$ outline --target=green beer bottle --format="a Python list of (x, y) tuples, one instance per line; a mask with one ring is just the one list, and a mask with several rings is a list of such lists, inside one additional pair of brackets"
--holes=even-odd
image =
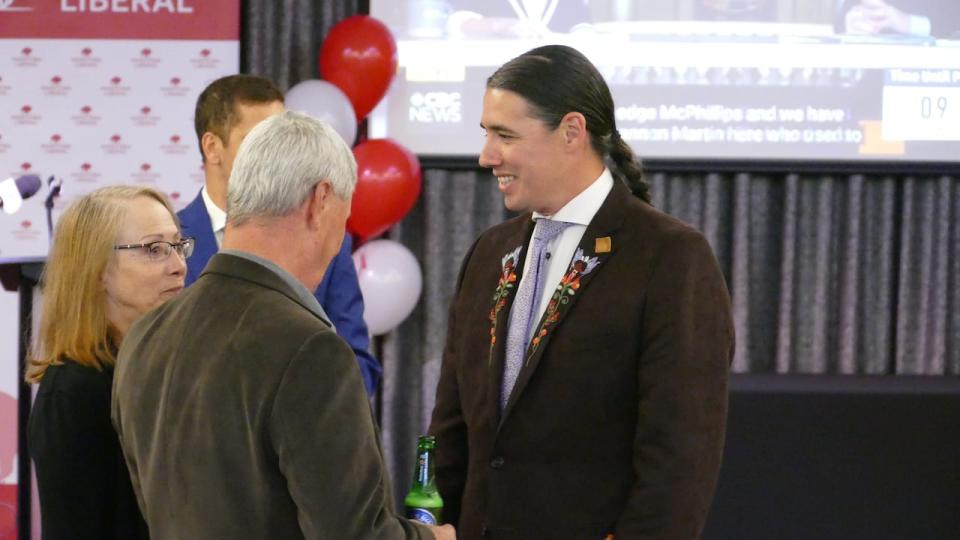
[(434, 460), (434, 452), (436, 445), (436, 439), (432, 436), (419, 436), (417, 450), (417, 458), (412, 486), (405, 499), (406, 513), (408, 518), (430, 525), (438, 525), (442, 523), (442, 515), (443, 501), (436, 487)]

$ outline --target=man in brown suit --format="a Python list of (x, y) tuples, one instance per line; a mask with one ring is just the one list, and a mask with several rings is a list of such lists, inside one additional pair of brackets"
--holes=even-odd
[(154, 539), (299, 539), (454, 539), (452, 527), (429, 528), (395, 515), (378, 435), (352, 350), (337, 334), (313, 293), (340, 246), (356, 180), (356, 166), (349, 148), (329, 125), (299, 113), (282, 112), (253, 127), (239, 149), (228, 188), (227, 221), (222, 251), (214, 256), (195, 284), (171, 302), (143, 317), (128, 333), (119, 352), (113, 391), (113, 417), (138, 500)]
[(484, 232), (465, 256), (451, 308), (447, 341), (430, 430), (437, 438), (437, 478), (447, 516), (465, 539), (523, 540), (594, 539), (692, 539), (700, 536), (713, 495), (722, 455), (727, 399), (727, 374), (734, 344), (729, 295), (715, 257), (703, 236), (691, 227), (654, 209), (632, 152), (616, 131), (612, 98), (600, 74), (584, 56), (567, 46), (538, 47), (503, 65), (487, 82), (481, 123), (487, 134), (479, 164), (492, 168), (509, 209), (527, 213)]

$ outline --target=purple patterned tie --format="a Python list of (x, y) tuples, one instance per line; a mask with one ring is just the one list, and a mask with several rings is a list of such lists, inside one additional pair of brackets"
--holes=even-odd
[(500, 405), (502, 411), (505, 407), (523, 363), (526, 350), (530, 340), (535, 310), (539, 305), (546, 273), (547, 244), (572, 223), (557, 221), (539, 217), (535, 227), (530, 247), (531, 251), (530, 266), (518, 289), (510, 311)]

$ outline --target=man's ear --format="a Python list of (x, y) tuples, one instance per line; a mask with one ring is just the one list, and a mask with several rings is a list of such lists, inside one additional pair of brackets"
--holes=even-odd
[(201, 147), (205, 160), (205, 162), (218, 165), (222, 163), (222, 154), (224, 147), (224, 142), (214, 133), (206, 131), (201, 138)]
[(582, 113), (574, 111), (566, 114), (561, 120), (560, 127), (563, 138), (565, 144), (572, 149), (581, 147), (585, 144), (589, 145), (589, 133), (587, 130), (586, 120)]
[(322, 218), (329, 204), (330, 198), (334, 196), (332, 185), (328, 180), (322, 180), (314, 186), (306, 201), (307, 220), (312, 227), (319, 227), (322, 223)]

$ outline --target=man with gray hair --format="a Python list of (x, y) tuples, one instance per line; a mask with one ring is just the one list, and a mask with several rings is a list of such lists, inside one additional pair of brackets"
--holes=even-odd
[(356, 181), (356, 166), (349, 148), (329, 125), (305, 115), (285, 111), (258, 124), (241, 144), (228, 187), (227, 220), (222, 251), (214, 256), (195, 284), (173, 300), (139, 320), (125, 338), (118, 356), (111, 409), (137, 497), (153, 539), (207, 538), (454, 539), (453, 527), (429, 528), (396, 515), (380, 443), (352, 349), (333, 331), (325, 313), (312, 294), (341, 243)]

